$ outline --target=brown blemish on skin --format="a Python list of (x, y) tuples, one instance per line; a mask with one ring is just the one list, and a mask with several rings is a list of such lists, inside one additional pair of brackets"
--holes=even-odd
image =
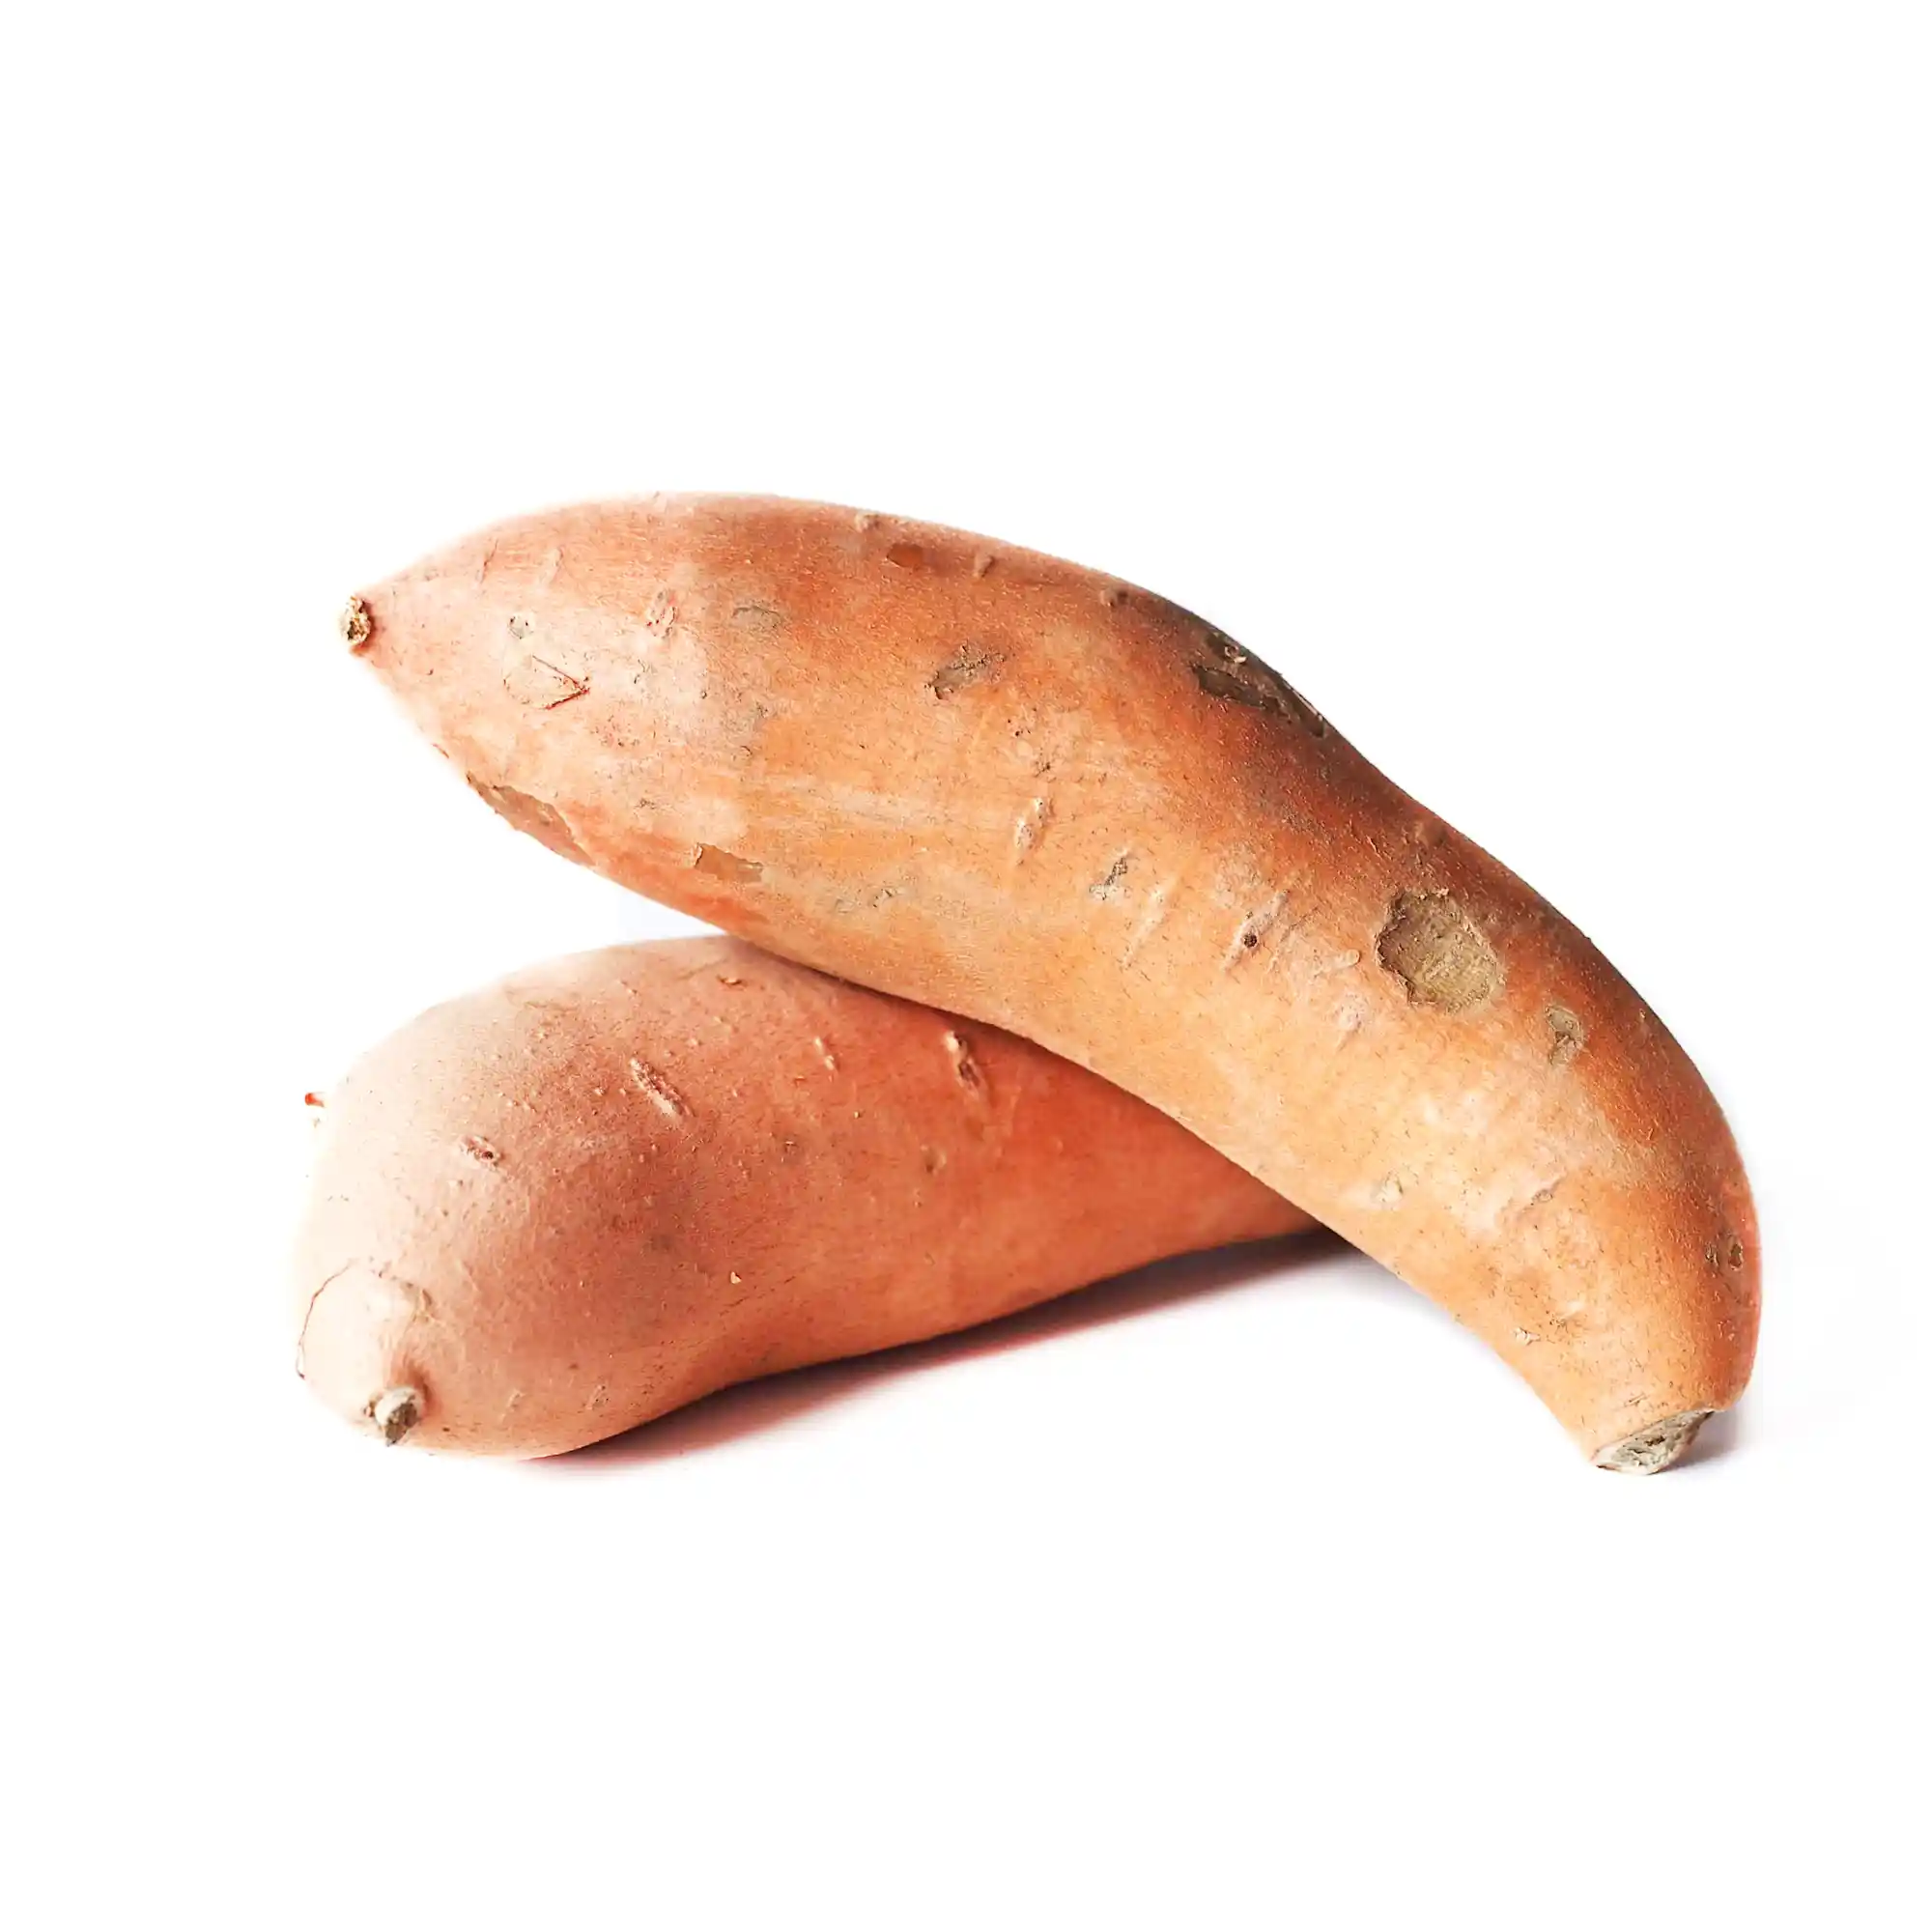
[(979, 553), (974, 558), (971, 571), (972, 577), (977, 581), (984, 578), (995, 566), (996, 558), (989, 553)]
[(1566, 1008), (1555, 1006), (1547, 1009), (1546, 1020), (1551, 1038), (1547, 1057), (1552, 1067), (1566, 1065), (1581, 1051), (1586, 1039), (1586, 1032), (1577, 1016)]
[(501, 1158), (499, 1151), (489, 1141), (479, 1136), (471, 1135), (463, 1138), (458, 1144), (460, 1152), (481, 1166), (492, 1166), (497, 1164)]
[(774, 606), (754, 600), (747, 600), (734, 605), (730, 614), (730, 622), (735, 627), (762, 635), (771, 635), (783, 627), (786, 621), (784, 613)]
[(374, 620), (366, 601), (359, 596), (352, 596), (348, 601), (338, 620), (339, 631), (352, 651), (359, 653), (367, 647), (374, 634)]
[(587, 867), (591, 863), (573, 838), (565, 820), (552, 806), (511, 786), (488, 784), (467, 775), (469, 787), (516, 829), (535, 838), (562, 856)]
[(968, 1040), (956, 1030), (949, 1030), (944, 1037), (944, 1045), (952, 1065), (955, 1076), (961, 1086), (970, 1093), (978, 1093), (983, 1090), (983, 1076)]
[(655, 591), (645, 607), (641, 622), (643, 630), (654, 639), (661, 639), (668, 635), (675, 620), (676, 611), (674, 601), (668, 590), (661, 588)]
[(529, 615), (523, 613), (512, 613), (507, 621), (507, 629), (511, 639), (521, 641), (528, 636), (533, 627), (533, 620)]
[(1227, 972), (1237, 965), (1243, 957), (1259, 949), (1264, 937), (1277, 922), (1286, 902), (1286, 894), (1277, 893), (1265, 904), (1247, 915), (1237, 927), (1223, 958), (1222, 969)]
[(524, 659), (506, 673), (503, 681), (505, 690), (520, 702), (545, 709), (554, 709), (584, 695), (589, 688), (587, 680), (571, 674), (554, 664), (532, 655)]
[(1403, 982), (1411, 1004), (1452, 1013), (1469, 1010), (1492, 997), (1503, 981), (1502, 965), (1490, 942), (1447, 891), (1423, 893), (1403, 891), (1392, 900), (1388, 919), (1376, 940), (1379, 964)]
[(997, 681), (999, 670), (1004, 662), (1004, 654), (962, 645), (954, 659), (940, 668), (928, 682), (935, 698), (945, 700), (965, 686), (981, 681)]
[(684, 1098), (663, 1074), (639, 1058), (629, 1060), (629, 1069), (634, 1086), (668, 1120), (683, 1120), (689, 1116), (689, 1107)]
[(744, 858), (724, 848), (700, 844), (696, 848), (691, 863), (693, 869), (738, 884), (754, 883), (762, 877), (763, 865)]
[(1131, 867), (1131, 851), (1123, 851), (1113, 860), (1103, 877), (1089, 887), (1089, 896), (1099, 902), (1109, 902), (1121, 896), (1125, 876)]
[(1123, 585), (1112, 584), (1103, 587), (1100, 592), (1100, 602), (1108, 609), (1117, 609), (1126, 602), (1128, 594), (1127, 588)]
[(1191, 668), (1204, 695), (1293, 719), (1317, 739), (1326, 735), (1327, 724), (1305, 699), (1269, 668), (1218, 632), (1208, 632), (1206, 637), (1221, 661), (1197, 661)]
[(942, 1171), (947, 1164), (947, 1156), (943, 1149), (928, 1146), (922, 1149), (922, 1163), (927, 1175), (935, 1175)]
[(892, 544), (885, 553), (886, 562), (897, 568), (910, 571), (923, 570), (926, 561), (924, 550), (918, 544), (902, 541)]
[(1746, 1258), (1746, 1251), (1741, 1240), (1733, 1238), (1729, 1244), (1726, 1254), (1727, 1264), (1733, 1271), (1743, 1269)]

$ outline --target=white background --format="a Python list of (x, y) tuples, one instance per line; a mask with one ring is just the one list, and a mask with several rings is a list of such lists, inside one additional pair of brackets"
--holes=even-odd
[[(1924, 1924), (1927, 1811), (1925, 902), (1932, 63), (1921, 7), (1649, 5), (1186, 7), (39, 8), (4, 30), (4, 621), (8, 894), (5, 1729), (15, 1784), (0, 1898), (18, 1926), (1299, 1927)], [(345, 592), (489, 519), (555, 501), (665, 487), (778, 491), (961, 524), (1125, 574), (1198, 608), (1279, 667), (1378, 763), (1548, 893), (1627, 970), (1710, 1073), (1755, 1177), (1768, 1260), (1759, 1378), (1712, 1454), (1648, 1484), (1591, 1471), (1516, 1379), (1434, 1309), (1346, 1251), (1172, 1265), (992, 1334), (745, 1392), (604, 1451), (526, 1468), (382, 1452), (323, 1414), (293, 1377), (281, 1265), (309, 1133), (300, 1095), (420, 1007), (530, 958), (682, 925), (509, 834), (388, 713), (330, 628)]]

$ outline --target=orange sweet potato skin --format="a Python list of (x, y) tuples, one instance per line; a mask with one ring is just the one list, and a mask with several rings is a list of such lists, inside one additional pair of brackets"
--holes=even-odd
[(428, 1447), (526, 1458), (574, 1449), (751, 1377), (916, 1341), (992, 1319), (1166, 1255), (1308, 1228), (1307, 1217), (1151, 1108), (1026, 1041), (838, 981), (721, 937), (609, 949), (542, 965), (431, 1010), (369, 1052), (327, 1096), (294, 1276), (301, 1368), (313, 1390), (345, 1416)]
[(1759, 1317), (1757, 1223), (1732, 1137), (1703, 1080), (1656, 1015), (1592, 945), (1534, 891), (1392, 784), (1262, 661), (1184, 610), (1121, 581), (980, 538), (865, 513), (761, 498), (665, 497), (555, 512), (486, 530), (353, 602), (349, 640), (484, 798), (523, 830), (617, 880), (810, 965), (1021, 1033), (1151, 1101), (1442, 1303), (1518, 1367), (1587, 1453), (1619, 1466), (1654, 1467), (1682, 1448), (1697, 1416), (1734, 1402), (1748, 1377)]

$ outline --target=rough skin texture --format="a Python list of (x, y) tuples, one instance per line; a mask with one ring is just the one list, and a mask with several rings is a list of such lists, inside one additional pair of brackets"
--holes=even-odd
[(310, 1203), (298, 1246), (295, 1309), (303, 1375), (327, 1404), (384, 1441), (532, 1457), (580, 1447), (749, 1377), (930, 1337), (1003, 1315), (1165, 1255), (1308, 1228), (1307, 1217), (1159, 1114), (1091, 1075), (1011, 1037), (834, 980), (724, 937), (611, 949), (538, 967), (429, 1011), (365, 1056), (323, 1101)]
[(1759, 1317), (1757, 1223), (1733, 1141), (1708, 1088), (1660, 1020), (1589, 942), (1531, 889), (1374, 770), (1293, 688), (1238, 643), (1173, 604), (1102, 575), (976, 537), (867, 513), (760, 498), (665, 497), (554, 512), (491, 529), (364, 593), (346, 627), (355, 650), (498, 812), (566, 856), (797, 960), (1024, 1035), (1146, 1098), (1437, 1300), (1516, 1365), (1589, 1456), (1631, 1467), (1662, 1463), (1612, 1452), (1677, 1416), (1731, 1406), (1748, 1378)]

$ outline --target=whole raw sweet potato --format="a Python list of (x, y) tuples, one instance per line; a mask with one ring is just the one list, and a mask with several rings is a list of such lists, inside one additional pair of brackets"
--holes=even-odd
[(989, 1320), (1165, 1255), (1307, 1228), (1307, 1217), (1150, 1107), (1025, 1041), (832, 980), (724, 937), (610, 949), (534, 968), (429, 1011), (366, 1055), (327, 1096), (295, 1276), (302, 1373), (326, 1403), (396, 1441), (526, 1458), (579, 1447), (748, 1378), (929, 1337)]

